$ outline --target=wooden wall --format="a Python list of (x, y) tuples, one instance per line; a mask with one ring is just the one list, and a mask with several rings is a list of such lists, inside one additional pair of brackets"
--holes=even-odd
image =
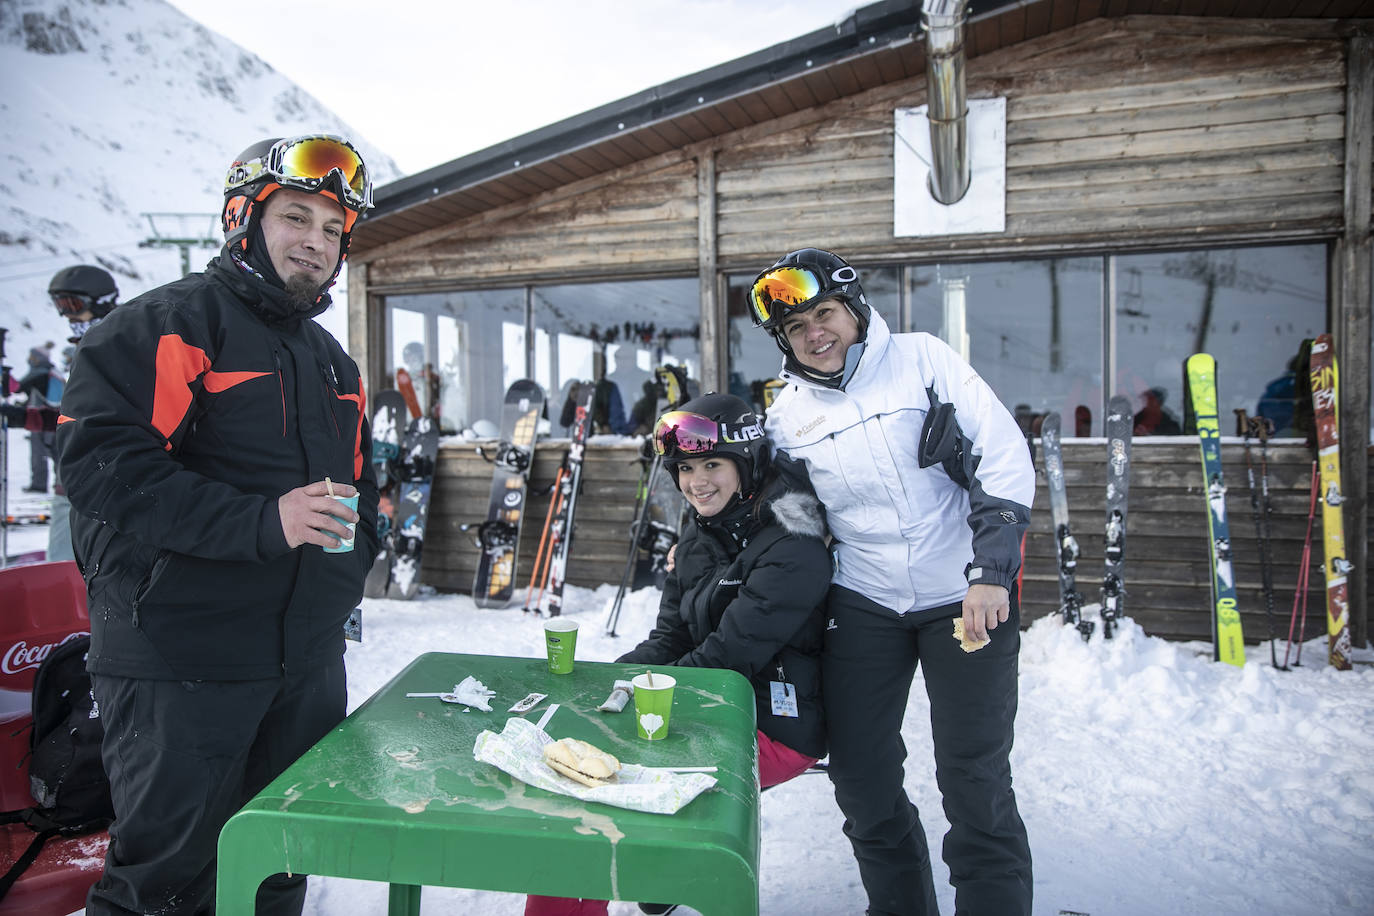
[(1019, 247), (1205, 239), (1208, 232), (1247, 237), (1338, 232), (1342, 224), (1345, 46), (1330, 28), (1150, 16), (1096, 21), (968, 61), (969, 97), (1007, 97), (1007, 224), (1005, 233), (931, 240), (893, 237), (893, 108), (925, 104), (924, 79), (899, 83), (783, 120), (775, 129), (749, 128), (724, 144), (716, 160), (720, 261), (756, 263), (787, 249), (814, 244), (853, 254), (935, 256)]
[[(1207, 521), (1197, 440), (1137, 439), (1133, 445), (1126, 572), (1125, 612), (1151, 634), (1173, 639), (1211, 641)], [(567, 581), (591, 589), (603, 583), (618, 585), (625, 567), (640, 469), (637, 445), (590, 445)], [(485, 518), (492, 468), (479, 454), (475, 445), (461, 444), (441, 447), (420, 581), (443, 591), (470, 593), (478, 554), (472, 533), (459, 528)], [(1269, 476), (1273, 513), (1271, 523), (1275, 595), (1274, 626), (1280, 638), (1286, 637), (1306, 526), (1312, 458), (1305, 446), (1290, 442), (1270, 446)], [(1081, 549), (1077, 584), (1087, 602), (1097, 602), (1102, 570), (1105, 439), (1063, 439), (1065, 471), (1072, 525)], [(1261, 586), (1261, 568), (1249, 496), (1243, 445), (1228, 438), (1223, 447), (1237, 594), (1247, 644), (1268, 639), (1269, 627)], [(1023, 589), (1026, 622), (1054, 612), (1058, 606), (1056, 552), (1041, 456), (1036, 455), (1037, 489), (1027, 541)], [(520, 541), (515, 608), (520, 608), (532, 568), (554, 476), (567, 447), (566, 440), (541, 440), (536, 449), (527, 514)], [(1324, 633), (1325, 613), (1321, 519), (1318, 511), (1310, 560), (1307, 637)]]
[[(588, 446), (584, 463), (583, 486), (576, 511), (576, 530), (567, 570), (567, 582), (592, 588), (604, 582), (619, 584), (626, 563), (641, 465), (637, 445)], [(480, 444), (493, 455), (495, 442), (470, 444), (444, 445), (440, 448), (422, 561), (421, 582), (441, 590), (471, 593), (479, 552), (475, 542), (477, 524), (486, 518), (493, 468), (477, 451)], [(522, 525), (516, 583), (518, 591), (527, 587), (551, 495), (548, 491), (569, 445), (568, 440), (540, 440), (536, 445), (527, 498), (527, 514)], [(464, 525), (474, 526), (468, 531), (461, 530)]]
[(495, 286), (540, 274), (560, 281), (576, 275), (652, 265), (658, 270), (696, 274), (698, 250), (698, 203), (696, 163), (687, 154), (677, 153), (623, 169), (606, 177), (581, 181), (522, 204), (501, 208), (453, 228), (437, 241), (412, 245), (369, 263), (368, 283), (375, 288), (392, 285), (429, 287), (444, 279), (470, 288), (475, 284)]
[[(1208, 524), (1199, 449), (1195, 438), (1170, 440), (1136, 439), (1132, 447), (1127, 539), (1125, 612), (1153, 636), (1211, 641)], [(1269, 480), (1272, 505), (1271, 532), (1275, 602), (1274, 627), (1280, 638), (1286, 638), (1300, 563), (1310, 496), (1312, 452), (1300, 443), (1270, 445)], [(1097, 602), (1103, 572), (1105, 439), (1063, 439), (1064, 464), (1072, 527), (1081, 550), (1076, 583), (1086, 602)], [(1222, 454), (1238, 601), (1246, 643), (1269, 639), (1269, 626), (1261, 584), (1261, 563), (1251, 506), (1243, 444), (1224, 438)], [(1042, 456), (1036, 455), (1037, 489), (1027, 541), (1023, 587), (1028, 619), (1055, 612), (1059, 602), (1055, 544)], [(1320, 505), (1314, 527), (1307, 602), (1307, 638), (1325, 633), (1325, 602)], [(1259, 449), (1251, 444), (1258, 475)]]

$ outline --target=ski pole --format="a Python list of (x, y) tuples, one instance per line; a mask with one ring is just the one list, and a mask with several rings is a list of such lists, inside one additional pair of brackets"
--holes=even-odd
[(608, 615), (605, 630), (606, 635), (615, 636), (615, 630), (624, 596), (637, 556), (643, 526), (647, 520), (649, 507), (653, 492), (653, 488), (661, 466), (661, 456), (656, 455), (650, 466), (648, 478), (645, 487), (645, 495), (640, 505), (638, 514), (632, 526), (630, 548), (620, 587)]
[[(561, 538), (557, 533), (551, 533), (547, 552), (545, 556), (542, 573), (539, 577), (538, 591), (531, 609), (538, 613), (542, 613), (541, 607), (544, 594), (549, 582), (549, 578), (552, 571), (552, 561), (553, 555)], [(562, 487), (559, 487), (555, 494), (558, 508), (553, 511), (555, 515), (561, 510), (565, 497)]]
[(1287, 647), (1285, 654), (1285, 666), (1287, 666), (1288, 651), (1293, 645), (1292, 634), (1294, 623), (1298, 621), (1298, 607), (1301, 599), (1302, 611), (1297, 651), (1294, 664), (1299, 667), (1302, 643), (1305, 637), (1305, 625), (1307, 613), (1307, 604), (1306, 599), (1309, 580), (1312, 535), (1319, 484), (1317, 461), (1312, 461), (1309, 515), (1295, 593)]
[(545, 553), (545, 546), (547, 542), (551, 523), (560, 492), (560, 485), (565, 472), (564, 468), (561, 464), (557, 471), (549, 503), (549, 507), (542, 531), (526, 594), (525, 603), (522, 611), (527, 612), (531, 611), (530, 598), (533, 592), (540, 568), (544, 561)]
[[(6, 519), (8, 512), (8, 456), (8, 421), (0, 412), (0, 569), (8, 566), (8, 526)], [(10, 368), (5, 362), (5, 338), (9, 329), (0, 328), (0, 400), (7, 400), (10, 394), (11, 372)]]
[(1268, 573), (1268, 542), (1263, 523), (1259, 489), (1257, 485), (1251, 445), (1251, 435), (1263, 421), (1263, 418), (1249, 416), (1245, 408), (1238, 408), (1233, 411), (1236, 415), (1238, 428), (1242, 431), (1250, 503), (1261, 564), (1262, 578), (1266, 601), (1266, 618), (1270, 640), (1271, 662), (1275, 668), (1279, 668), (1276, 655), (1276, 636), (1273, 617), (1272, 580)]
[(1253, 418), (1260, 443), (1261, 460), (1260, 465), (1260, 496), (1262, 508), (1262, 539), (1261, 568), (1262, 584), (1266, 605), (1266, 612), (1271, 640), (1271, 658), (1276, 654), (1274, 626), (1274, 596), (1272, 542), (1272, 502), (1269, 491), (1268, 468), (1268, 438), (1272, 431), (1272, 421), (1264, 417)]

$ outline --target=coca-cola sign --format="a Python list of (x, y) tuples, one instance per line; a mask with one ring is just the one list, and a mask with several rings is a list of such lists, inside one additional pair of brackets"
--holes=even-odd
[(77, 631), (69, 634), (58, 642), (32, 645), (23, 640), (14, 643), (6, 650), (0, 662), (0, 673), (11, 675), (25, 670), (38, 668), (42, 661), (58, 646), (79, 636), (88, 635), (88, 631)]

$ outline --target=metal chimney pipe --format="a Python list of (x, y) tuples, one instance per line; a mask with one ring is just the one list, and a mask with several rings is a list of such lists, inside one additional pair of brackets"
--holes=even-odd
[(928, 115), (932, 154), (930, 189), (936, 200), (945, 205), (957, 203), (966, 193), (972, 181), (967, 132), (967, 103), (963, 38), (968, 0), (922, 0), (922, 19), (926, 32)]

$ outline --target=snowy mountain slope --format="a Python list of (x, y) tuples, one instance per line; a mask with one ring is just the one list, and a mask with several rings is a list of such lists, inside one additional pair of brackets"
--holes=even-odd
[[(223, 173), (236, 153), (263, 137), (320, 130), (344, 134), (356, 142), (380, 183), (400, 176), (395, 164), (312, 97), (253, 54), (201, 26), (162, 0), (0, 0), (0, 71), (6, 91), (0, 95), (0, 326), (10, 329), (6, 363), (21, 372), (28, 349), (50, 339), (63, 346), (67, 326), (48, 305), (46, 289), (53, 272), (72, 263), (97, 263), (114, 273), (123, 301), (181, 275), (179, 249), (138, 247), (154, 233), (143, 213), (197, 213), (185, 223), (158, 217), (155, 227), (164, 236), (217, 238)], [(348, 78), (344, 57), (321, 40), (302, 40), (302, 51)], [(206, 247), (191, 250), (191, 269), (198, 271), (216, 250)]]

